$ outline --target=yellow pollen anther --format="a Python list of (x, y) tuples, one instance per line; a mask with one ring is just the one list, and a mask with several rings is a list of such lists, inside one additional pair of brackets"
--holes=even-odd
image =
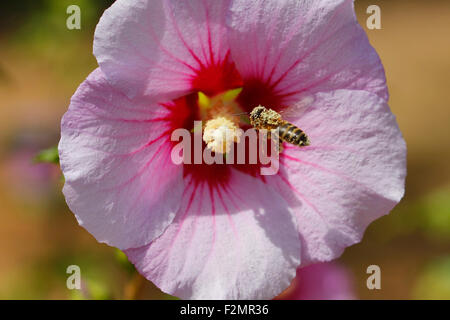
[(234, 122), (224, 117), (217, 117), (217, 118), (207, 121), (204, 131), (203, 138), (204, 142), (206, 143), (208, 148), (217, 153), (225, 154), (229, 152), (234, 142), (238, 143), (240, 140), (241, 132), (238, 128)]

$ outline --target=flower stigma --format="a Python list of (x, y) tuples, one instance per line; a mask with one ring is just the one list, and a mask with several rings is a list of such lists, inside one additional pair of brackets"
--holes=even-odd
[(241, 131), (238, 128), (234, 122), (224, 117), (218, 117), (208, 121), (206, 124), (203, 136), (204, 141), (211, 150), (215, 152), (224, 154), (228, 153), (231, 149), (232, 143), (239, 143), (241, 135)]
[(230, 151), (233, 143), (239, 143), (242, 132), (239, 128), (240, 119), (235, 115), (242, 111), (236, 101), (243, 88), (239, 88), (226, 91), (213, 97), (209, 97), (205, 94), (201, 92), (198, 92), (198, 104), (201, 117), (205, 122), (203, 137), (203, 140), (209, 149), (216, 153), (226, 154)]

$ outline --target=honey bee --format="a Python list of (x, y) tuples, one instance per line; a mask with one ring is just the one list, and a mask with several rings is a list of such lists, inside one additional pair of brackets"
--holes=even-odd
[(268, 130), (279, 129), (279, 135), (280, 143), (284, 141), (299, 147), (307, 146), (311, 144), (308, 137), (301, 129), (285, 120), (283, 120), (281, 115), (272, 109), (268, 109), (260, 105), (253, 109), (249, 116), (251, 125), (257, 129), (264, 129)]

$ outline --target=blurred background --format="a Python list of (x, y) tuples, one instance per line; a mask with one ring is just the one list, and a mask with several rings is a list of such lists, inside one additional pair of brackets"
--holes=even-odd
[[(34, 163), (33, 159), (39, 151), (56, 145), (59, 140), (59, 123), (76, 88), (97, 65), (92, 52), (93, 30), (104, 9), (110, 6), (114, 0), (23, 0), (19, 1), (3, 1), (0, 5), (0, 228), (0, 299), (172, 299), (137, 274), (121, 252), (99, 243), (79, 225), (66, 206), (61, 192), (62, 180), (58, 165), (49, 163)], [(450, 1), (424, 1), (402, 0), (368, 1), (356, 0), (356, 7), (359, 20), (384, 63), (391, 95), (390, 106), (397, 119), (408, 145), (408, 172), (406, 196), (391, 214), (376, 221), (368, 229), (362, 242), (348, 249), (334, 265), (343, 270), (353, 297), (359, 299), (450, 299), (450, 41)], [(366, 30), (366, 8), (372, 4), (381, 6), (382, 30)], [(80, 266), (82, 274), (82, 290), (68, 290), (66, 286), (66, 268), (73, 264)], [(66, 26), (66, 7), (76, 3), (82, 10), (81, 30), (68, 30)], [(381, 290), (369, 290), (366, 285), (368, 265), (379, 265), (381, 269)], [(52, 158), (52, 150), (42, 157)]]

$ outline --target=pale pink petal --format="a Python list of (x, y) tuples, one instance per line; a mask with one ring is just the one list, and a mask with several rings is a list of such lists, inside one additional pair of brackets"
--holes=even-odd
[(319, 0), (315, 1), (299, 0), (281, 0), (277, 1), (257, 0), (233, 0), (231, 8), (232, 13), (228, 23), (230, 28), (229, 43), (235, 64), (244, 80), (258, 79), (282, 98), (284, 103), (288, 104), (296, 100), (298, 96), (305, 91), (314, 92), (342, 89), (358, 89), (372, 92), (387, 100), (388, 96), (383, 67), (377, 54), (369, 43), (365, 33), (356, 20), (352, 0)]
[(297, 269), (297, 275), (290, 288), (277, 298), (281, 300), (351, 300), (355, 299), (355, 296), (350, 275), (345, 268), (335, 263), (320, 263)]
[(209, 66), (217, 64), (225, 60), (228, 50), (226, 39), (225, 15), (228, 4), (228, 0), (216, 0), (212, 1), (200, 0), (181, 1), (177, 0), (154, 1), (148, 0), (131, 0), (127, 1), (119, 0), (106, 10), (96, 29), (94, 43), (94, 53), (102, 70), (112, 85), (124, 91), (128, 96), (132, 97), (138, 94), (144, 94), (152, 97), (159, 101), (172, 99), (184, 95), (194, 88), (193, 79)]
[(164, 116), (164, 108), (149, 103), (143, 98), (131, 100), (111, 87), (106, 81), (101, 71), (97, 68), (79, 88), (73, 97), (68, 112), (63, 116), (59, 149), (61, 166), (65, 179), (64, 193), (68, 204), (82, 226), (86, 228), (97, 240), (124, 249), (147, 244), (161, 234), (173, 219), (178, 208), (183, 188), (182, 168), (172, 164), (170, 157), (171, 146), (168, 123), (161, 120)]
[(314, 103), (300, 114), (298, 118), (293, 122), (305, 131), (311, 140), (311, 145), (303, 148), (287, 145), (281, 157), (282, 169), (278, 176), (272, 178), (277, 184), (296, 212), (302, 243), (302, 266), (312, 262), (327, 261), (337, 258), (345, 248), (360, 241), (367, 226), (374, 220), (388, 213), (403, 197), (406, 171), (406, 146), (393, 115), (385, 101), (377, 95), (362, 91), (339, 90), (334, 92), (317, 94)]
[(192, 185), (186, 191), (181, 210), (174, 221), (162, 236), (149, 245), (141, 248), (127, 250), (126, 254), (142, 274), (167, 293), (186, 299), (271, 299), (288, 287), (295, 275), (295, 271), (300, 261), (300, 245), (295, 219), (285, 201), (260, 180), (233, 170), (228, 185), (221, 190), (211, 189), (206, 185)]

